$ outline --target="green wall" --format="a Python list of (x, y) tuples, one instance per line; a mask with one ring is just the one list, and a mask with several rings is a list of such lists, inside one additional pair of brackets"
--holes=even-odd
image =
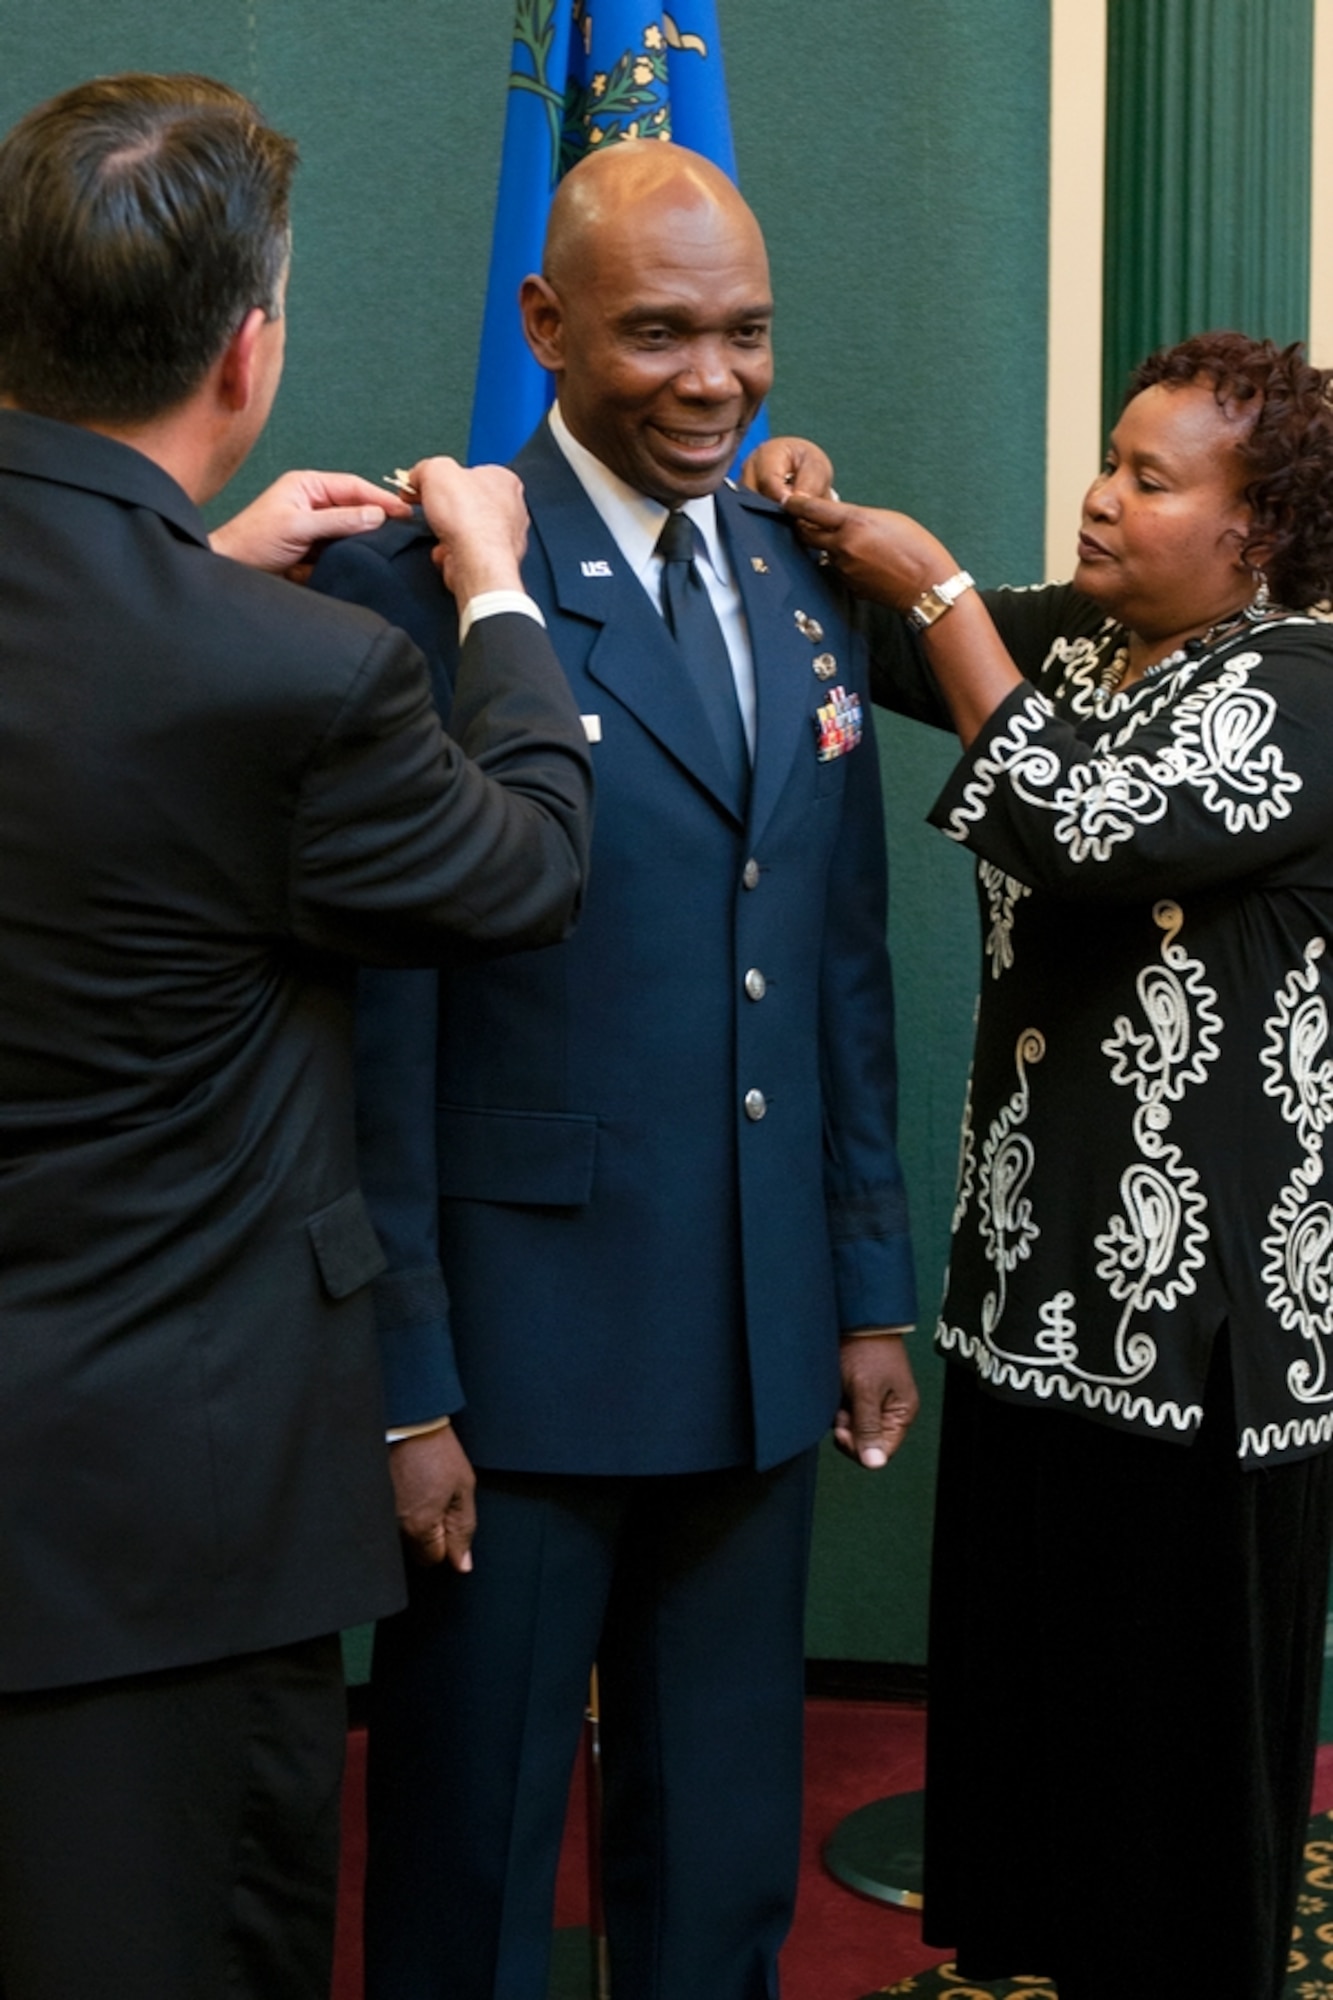
[[(779, 309), (775, 425), (814, 434), (833, 452), (842, 492), (919, 511), (981, 580), (1035, 581), (1040, 569), (1044, 459), (1048, 5), (1042, 0), (719, 0), (741, 180), (769, 235)], [(205, 69), (249, 92), (302, 143), (286, 378), (269, 433), (233, 492), (243, 498), (289, 464), (342, 465), (376, 475), (429, 449), (464, 449), (488, 251), (512, 16), (506, 0), (0, 0), (0, 126), (42, 97), (100, 69)], [(920, 822), (950, 762), (946, 741), (896, 723), (882, 731), (895, 873), (892, 939), (899, 982), (904, 1144), (918, 1230), (923, 1311), (928, 1322), (939, 1297), (975, 980), (975, 932), (967, 861)], [(938, 1370), (923, 1336), (915, 1346), (927, 1410), (905, 1454), (884, 1475), (865, 1475), (829, 1455), (821, 1495), (809, 1640), (815, 1655), (923, 1661), (926, 1559)]]

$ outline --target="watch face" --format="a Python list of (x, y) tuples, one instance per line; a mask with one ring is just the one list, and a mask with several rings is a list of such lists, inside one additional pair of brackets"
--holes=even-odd
[(909, 617), (918, 630), (925, 630), (949, 609), (948, 601), (941, 597), (936, 587), (931, 587), (924, 591), (909, 611)]
[(965, 571), (960, 571), (937, 585), (928, 587), (910, 609), (908, 616), (917, 629), (924, 630), (951, 609), (959, 597), (975, 586), (972, 577)]

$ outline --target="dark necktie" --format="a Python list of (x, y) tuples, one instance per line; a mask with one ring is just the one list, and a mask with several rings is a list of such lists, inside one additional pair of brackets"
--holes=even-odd
[(662, 599), (665, 621), (677, 642), (687, 669), (701, 697), (729, 772), (744, 784), (749, 780), (750, 761), (729, 652), (706, 586), (695, 561), (697, 529), (689, 517), (680, 510), (669, 512), (654, 549), (663, 562)]

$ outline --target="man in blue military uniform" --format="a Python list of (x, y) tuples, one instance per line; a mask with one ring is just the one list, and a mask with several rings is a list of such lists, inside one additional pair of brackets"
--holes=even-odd
[[(393, 1268), (379, 1291), (401, 1521), (426, 1556), (408, 1612), (380, 1627), (373, 1680), (367, 1990), (377, 2000), (545, 2000), (555, 1861), (591, 1663), (600, 1662), (605, 1781), (604, 1882), (614, 1989), (629, 2000), (755, 2000), (774, 1994), (798, 1862), (804, 1595), (817, 1442), (828, 1425), (863, 1465), (883, 1465), (916, 1412), (901, 1332), (914, 1311), (905, 1207), (893, 1135), (895, 1085), (880, 788), (861, 649), (837, 598), (772, 503), (725, 486), (725, 471), (771, 382), (771, 293), (761, 232), (730, 181), (693, 153), (643, 142), (590, 157), (560, 185), (542, 270), (521, 292), (528, 341), (557, 381), (558, 405), (518, 460), (533, 521), (523, 580), (546, 621), (592, 741), (599, 805), (582, 930), (558, 951), (430, 975), (368, 982), (362, 1015), (363, 1171)], [(406, 626), (448, 681), (456, 643), (420, 531), (393, 526), (367, 543), (330, 552), (315, 579)], [(477, 1472), (476, 1568), (470, 1569), (471, 1460)]]

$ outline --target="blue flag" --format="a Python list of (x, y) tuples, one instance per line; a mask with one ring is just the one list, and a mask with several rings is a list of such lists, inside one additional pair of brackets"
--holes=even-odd
[[(538, 270), (551, 199), (559, 178), (586, 153), (628, 138), (669, 138), (704, 155), (735, 180), (735, 163), (714, 0), (677, 0), (670, 14), (643, 0), (518, 0), (500, 181), (469, 448), (470, 462), (506, 462), (514, 456), (550, 406), (554, 382), (532, 357), (522, 333), (517, 298), (522, 278)], [(750, 430), (750, 444), (766, 433), (762, 412)]]

